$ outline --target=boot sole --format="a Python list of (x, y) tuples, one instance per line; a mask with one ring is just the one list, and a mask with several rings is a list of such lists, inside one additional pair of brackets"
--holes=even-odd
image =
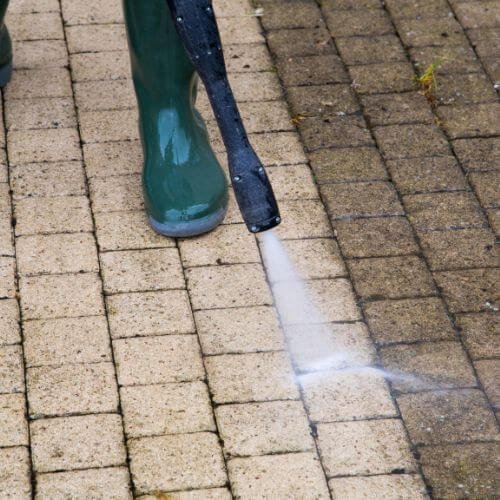
[(149, 223), (155, 232), (165, 236), (174, 237), (190, 237), (200, 235), (209, 232), (219, 225), (223, 221), (228, 207), (225, 207), (220, 209), (215, 213), (198, 220), (187, 222), (161, 223), (157, 221), (150, 216), (148, 216)]
[(13, 67), (12, 63), (9, 63), (0, 68), (0, 87), (4, 87), (10, 80), (12, 75)]

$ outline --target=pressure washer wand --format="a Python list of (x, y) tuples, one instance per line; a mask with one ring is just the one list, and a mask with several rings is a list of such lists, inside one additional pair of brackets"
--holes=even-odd
[(167, 0), (178, 33), (193, 65), (204, 84), (220, 130), (227, 151), (229, 168), (236, 199), (246, 225), (251, 232), (258, 232), (267, 230), (278, 225), (281, 221), (277, 204), (272, 188), (262, 164), (250, 144), (231, 89), (228, 80), (219, 33), (211, 2), (207, 0)]

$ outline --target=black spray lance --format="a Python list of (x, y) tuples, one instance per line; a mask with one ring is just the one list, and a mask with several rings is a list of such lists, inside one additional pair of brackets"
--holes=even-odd
[(250, 144), (228, 81), (220, 38), (211, 2), (207, 0), (166, 0), (172, 14), (176, 28), (191, 61), (204, 84), (220, 130), (227, 151), (229, 168), (236, 199), (246, 225), (251, 232), (265, 231), (279, 224), (281, 220), (275, 196), (263, 166)]

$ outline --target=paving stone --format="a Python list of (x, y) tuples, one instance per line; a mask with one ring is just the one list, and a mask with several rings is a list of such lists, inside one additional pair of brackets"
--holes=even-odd
[(416, 467), (407, 442), (401, 421), (397, 419), (382, 419), (367, 421), (327, 423), (318, 425), (318, 442), (324, 468), (328, 477), (341, 475), (384, 474), (391, 473), (395, 470), (407, 472), (414, 472)]
[(488, 210), (486, 211), (489, 223), (496, 235), (498, 237), (500, 233), (500, 211), (496, 210)]
[(467, 186), (465, 178), (455, 159), (450, 156), (444, 156), (442, 157), (431, 157), (391, 160), (386, 163), (391, 175), (392, 180), (400, 193), (405, 194), (424, 192), (441, 191), (466, 190)]
[(488, 77), (483, 73), (470, 73), (462, 75), (460, 78), (456, 78), (456, 75), (443, 75), (439, 77), (438, 101), (444, 105), (455, 104), (468, 104), (486, 102), (495, 102), (498, 97)]
[(465, 347), (473, 359), (476, 359), (500, 356), (500, 326), (494, 313), (482, 312), (484, 313), (478, 313), (462, 314), (456, 315), (455, 321), (460, 331)]
[(353, 82), (353, 86), (358, 93), (363, 94), (372, 94), (394, 92), (401, 92), (410, 91), (415, 89), (414, 73), (410, 64), (406, 62), (395, 62), (393, 63), (384, 63), (356, 66), (350, 66), (349, 71)]
[(79, 160), (81, 159), (81, 154), (79, 146), (79, 138), (77, 130), (73, 128), (68, 128), (64, 129), (49, 129), (12, 131), (8, 133), (9, 160), (12, 164), (49, 162)]
[(113, 344), (116, 362), (116, 366), (119, 385), (142, 385), (199, 380), (204, 378), (203, 366), (197, 340), (195, 335), (168, 335), (148, 338), (136, 338), (115, 340)]
[(145, 213), (142, 211), (120, 211), (108, 213), (104, 212), (95, 214), (95, 220), (97, 239), (101, 251), (151, 248), (172, 247), (176, 245), (174, 239), (165, 237), (154, 232), (148, 223)]
[(325, 55), (301, 56), (295, 56), (282, 61), (278, 60), (277, 65), (278, 72), (285, 86), (315, 85), (324, 84), (347, 83), (349, 79), (342, 62), (340, 58), (333, 54), (327, 54)]
[(120, 465), (125, 463), (126, 457), (122, 431), (121, 418), (118, 414), (93, 415), (64, 417), (36, 420), (30, 424), (33, 467), (36, 472), (45, 472)]
[(388, 35), (367, 37), (365, 36), (341, 38), (336, 38), (336, 43), (343, 61), (348, 65), (367, 64), (406, 61), (406, 56), (399, 40), (393, 33)]
[(490, 103), (486, 104), (473, 104), (465, 106), (443, 106), (438, 109), (438, 117), (442, 120), (444, 128), (449, 137), (453, 139), (463, 137), (486, 136), (492, 136), (500, 134), (500, 128), (495, 119), (499, 111), (497, 103)]
[(266, 170), (275, 194), (277, 201), (286, 200), (313, 199), (318, 199), (318, 194), (317, 187), (310, 168), (308, 165), (291, 165), (284, 167), (268, 167)]
[(266, 40), (272, 53), (279, 59), (286, 59), (290, 57), (318, 55), (336, 53), (330, 33), (322, 26), (317, 28), (303, 28), (276, 30), (266, 33)]
[(31, 498), (30, 456), (27, 447), (10, 447), (6, 448), (0, 448), (0, 476), (2, 479), (2, 494), (12, 498), (25, 499)]
[(319, 500), (329, 498), (328, 491), (321, 465), (314, 453), (302, 453), (284, 454), (232, 459), (228, 463), (228, 467), (233, 493), (237, 498), (248, 500), (254, 498), (276, 498), (311, 497)]
[(62, 70), (68, 63), (67, 49), (63, 40), (38, 40), (34, 41), (13, 41), (13, 51), (16, 55), (16, 69), (32, 69), (55, 68)]
[(277, 133), (259, 134), (253, 135), (249, 138), (257, 154), (265, 166), (299, 164), (308, 163), (303, 148), (296, 133), (286, 132), (275, 132)]
[(392, 383), (394, 389), (401, 391), (431, 389), (435, 390), (440, 389), (469, 387), (476, 386), (476, 379), (462, 347), (459, 342), (447, 341), (441, 342), (429, 342), (410, 345), (399, 345), (383, 347), (380, 352), (382, 362), (385, 368), (395, 374)]
[(496, 171), (489, 172), (471, 173), (469, 179), (475, 191), (481, 205), (481, 206), (494, 208), (500, 206), (500, 197), (496, 188), (500, 180), (500, 172)]
[(20, 345), (8, 345), (0, 348), (0, 394), (9, 393), (24, 392), (24, 370), (22, 356), (22, 350)]
[(282, 334), (275, 311), (269, 306), (257, 306), (245, 308), (218, 309), (194, 312), (199, 337), (204, 355), (235, 353), (282, 350), (284, 346)]
[(476, 139), (459, 139), (452, 142), (453, 149), (459, 160), (463, 168), (468, 171), (485, 170), (492, 170), (500, 166), (500, 141), (496, 138), (480, 138)]
[(95, 240), (91, 233), (76, 233), (74, 234), (62, 234), (22, 236), (16, 239), (17, 260), (20, 275), (29, 275), (50, 273), (54, 274), (88, 272), (98, 272), (98, 264)]
[(199, 268), (191, 268), (186, 270), (186, 277), (192, 305), (195, 310), (204, 309), (261, 305), (268, 305), (272, 303), (270, 292), (261, 266), (256, 264), (236, 264), (224, 266), (214, 266)]
[(16, 292), (15, 281), (16, 263), (14, 257), (0, 257), (0, 299), (10, 298), (14, 297)]
[(107, 328), (107, 322), (105, 316), (91, 316), (93, 317), (69, 318), (63, 318), (47, 320), (37, 320), (25, 321), (23, 325), (24, 349), (26, 367), (58, 365), (72, 363), (95, 363), (105, 361), (111, 361), (111, 353)]
[(462, 444), (426, 447), (419, 448), (424, 475), (432, 488), (433, 495), (439, 498), (468, 497), (482, 497), (495, 496), (495, 459), (498, 450), (495, 443), (477, 443), (475, 444)]
[(228, 73), (243, 73), (265, 71), (272, 71), (273, 65), (265, 43), (253, 43), (251, 44), (228, 44), (224, 46), (224, 55)]
[(100, 52), (104, 46), (109, 51), (123, 50), (126, 46), (126, 39), (125, 28), (123, 24), (102, 24), (90, 25), (79, 25), (66, 27), (65, 31), (68, 47), (69, 54), (84, 52)]
[(400, 19), (395, 21), (397, 29), (403, 43), (408, 47), (440, 46), (466, 44), (467, 40), (459, 23), (453, 17), (445, 16), (447, 17), (427, 18), (420, 18)]
[(355, 11), (349, 10), (327, 11), (324, 12), (326, 19), (327, 25), (329, 29), (334, 37), (353, 36), (359, 35), (362, 36), (373, 36), (393, 33), (394, 30), (387, 14), (381, 9), (359, 10)]
[(434, 117), (428, 104), (424, 96), (418, 92), (403, 92), (405, 93), (361, 95), (361, 100), (363, 104), (364, 113), (371, 126), (383, 125), (415, 123), (423, 123), (430, 124), (434, 122)]
[(295, 385), (292, 368), (285, 352), (268, 352), (264, 353), (237, 354), (205, 357), (205, 364), (208, 375), (209, 384), (214, 402), (219, 404), (234, 402), (265, 401), (277, 399), (298, 399), (298, 391)]
[(497, 22), (500, 15), (497, 3), (493, 1), (486, 1), (479, 3), (460, 3), (455, 6), (455, 12), (458, 19), (464, 28), (479, 28), (494, 27), (498, 26)]
[(172, 333), (190, 333), (194, 331), (193, 320), (186, 291), (180, 290), (162, 291), (139, 293), (125, 293), (107, 297), (106, 300), (111, 334), (113, 338), (167, 334)]
[(215, 434), (202, 432), (194, 434), (183, 434), (135, 439), (129, 441), (130, 464), (132, 476), (137, 493), (145, 493), (157, 491), (168, 491), (182, 489), (205, 488), (219, 486), (223, 486), (227, 480), (221, 451)]
[(76, 24), (92, 24), (97, 23), (101, 24), (122, 23), (123, 19), (121, 12), (120, 3), (118, 0), (112, 0), (103, 4), (97, 0), (91, 0), (86, 7), (78, 3), (75, 3), (70, 0), (64, 0), (61, 5), (63, 18), (65, 22), (66, 26)]
[(54, 162), (56, 163), (26, 164), (12, 166), (10, 178), (13, 194), (15, 200), (25, 197), (45, 197), (79, 195), (86, 195), (85, 179), (83, 167), (80, 162)]
[(224, 443), (224, 451), (227, 457), (238, 456), (252, 456), (276, 453), (312, 450), (314, 445), (310, 433), (307, 417), (301, 401), (272, 401), (274, 402), (255, 403), (218, 406), (215, 411), (221, 437)]
[(142, 170), (143, 159), (142, 148), (139, 141), (119, 141), (117, 142), (112, 142), (85, 144), (83, 146), (83, 150), (86, 172), (89, 178), (98, 177), (124, 176), (130, 174), (140, 174)]
[[(42, 98), (71, 97), (72, 93), (71, 76), (68, 69), (62, 68), (53, 68), (49, 66), (32, 69), (22, 69), (16, 68), (13, 72), (10, 84), (4, 88), (6, 101), (9, 102), (14, 99), (33, 98)], [(32, 85), (35, 80), (38, 85)], [(17, 53), (16, 55), (16, 66), (17, 64)]]
[[(231, 500), (232, 496), (229, 490), (225, 488), (210, 488), (208, 489), (199, 489), (183, 491), (173, 492), (168, 493), (172, 500), (195, 500), (202, 498), (205, 500)], [(156, 500), (157, 496), (157, 492), (155, 495), (143, 495), (136, 498), (141, 500)]]
[(475, 362), (474, 365), (481, 383), (487, 396), (490, 400), (493, 406), (497, 408), (500, 406), (500, 392), (497, 381), (500, 374), (500, 368), (498, 360), (492, 359), (490, 360), (483, 360)]
[(13, 235), (13, 223), (11, 205), (9, 190), (10, 192), (10, 186), (6, 183), (0, 183), (0, 255), (9, 255), (14, 256)]
[(214, 6), (214, 11), (217, 18), (228, 17), (239, 17), (254, 14), (255, 12), (249, 2), (243, 1), (233, 2), (230, 0), (218, 0)]
[(287, 6), (268, 1), (261, 2), (264, 8), (262, 17), (260, 19), (265, 30), (300, 28), (314, 28), (322, 24), (321, 13), (316, 3), (308, 1), (293, 0), (286, 5)]
[(139, 175), (126, 175), (114, 177), (97, 177), (90, 179), (90, 190), (93, 212), (105, 212), (127, 210), (139, 210), (144, 208), (144, 200), (142, 188), (141, 179)]
[(72, 73), (72, 77), (75, 82), (99, 80), (113, 80), (130, 78), (130, 62), (129, 55), (127, 50), (119, 50), (117, 51), (91, 52), (71, 54), (70, 58)]
[(437, 444), (466, 441), (495, 440), (497, 432), (495, 419), (486, 399), (480, 390), (472, 389), (467, 390), (430, 392), (402, 395), (396, 399), (410, 437), (414, 444)]
[(60, 15), (56, 12), (44, 12), (16, 13), (8, 12), (7, 20), (12, 41), (25, 40), (39, 40), (60, 39), (64, 38)]
[(185, 287), (184, 277), (177, 248), (167, 249), (146, 249), (103, 253), (100, 257), (105, 292), (109, 294), (123, 292), (146, 291), (172, 289)]
[(383, 376), (371, 373), (344, 372), (335, 370), (305, 374), (300, 377), (303, 395), (310, 419), (315, 422), (328, 422), (364, 419), (378, 417), (390, 417), (397, 416), (396, 410), (390, 396), (389, 390)]
[(294, 114), (298, 115), (297, 119), (307, 116), (312, 116), (339, 115), (343, 113), (354, 113), (359, 111), (359, 105), (356, 100), (355, 96), (350, 85), (346, 84), (333, 84), (329, 85), (319, 85), (295, 87), (289, 87), (287, 90), (288, 101)]
[(287, 107), (282, 101), (266, 101), (262, 102), (242, 102), (239, 106), (240, 113), (246, 129), (248, 133), (256, 133), (274, 131), (285, 131), (294, 130), (295, 128), (290, 118)]
[(429, 3), (421, 0), (386, 0), (386, 4), (393, 19), (403, 18), (410, 18), (410, 19), (423, 17), (427, 18), (440, 17), (445, 17), (452, 14), (449, 6), (445, 0), (435, 0)]
[(104, 310), (101, 295), (101, 283), (98, 276), (92, 273), (83, 274), (49, 275), (28, 277), (20, 279), (21, 306), (23, 314), (23, 319), (44, 319), (62, 317), (91, 316), (103, 314)]
[(120, 79), (116, 80), (105, 80), (80, 82), (74, 84), (75, 100), (75, 104), (79, 111), (101, 111), (106, 110), (129, 109), (134, 108), (136, 104), (136, 99), (131, 79)]
[(339, 499), (354, 496), (354, 498), (369, 498), (375, 492), (382, 497), (387, 499), (406, 498), (423, 499), (428, 498), (425, 485), (420, 477), (415, 474), (405, 474), (401, 475), (392, 474), (388, 475), (364, 476), (353, 477), (337, 478), (329, 480), (329, 486), (334, 498)]
[(494, 267), (497, 263), (497, 256), (495, 250), (495, 239), (493, 233), (486, 229), (465, 229), (454, 231), (434, 231), (421, 233), (420, 237), (420, 244), (425, 255), (428, 263), (431, 270), (454, 269), (460, 269), (470, 267)]
[(149, 386), (125, 387), (121, 388), (121, 404), (123, 409), (125, 432), (129, 438), (166, 434), (191, 433), (216, 430), (207, 386), (202, 382), (191, 382), (187, 383), (154, 385)]
[(178, 242), (183, 265), (187, 267), (198, 266), (205, 266), (221, 264), (230, 264), (260, 262), (260, 258), (254, 236), (250, 234), (243, 224), (233, 224), (229, 225), (221, 225), (211, 232), (200, 237), (182, 239)]
[(402, 215), (403, 210), (397, 196), (397, 193), (389, 182), (375, 181), (373, 182), (363, 182), (322, 185), (320, 189), (329, 214), (333, 219), (340, 219), (349, 217), (370, 216), (397, 215)]
[(57, 0), (24, 0), (22, 1), (14, 2), (12, 6), (9, 6), (9, 13), (21, 13), (44, 12), (52, 12), (50, 11), (59, 12), (59, 4)]
[(411, 48), (409, 52), (411, 58), (415, 63), (420, 72), (423, 73), (429, 65), (435, 61), (440, 61), (439, 70), (439, 74), (455, 74), (472, 73), (481, 71), (482, 67), (472, 47), (467, 42), (460, 45), (436, 46), (430, 46)]
[(20, 329), (19, 324), (20, 320), (18, 304), (16, 299), (5, 299), (0, 301), (0, 323), (2, 326), (0, 329), (0, 346), (14, 344), (21, 342)]
[(0, 419), (2, 422), (2, 434), (0, 437), (0, 446), (4, 447), (19, 446), (26, 446), (29, 444), (28, 431), (28, 426), (25, 417), (25, 399), (23, 394), (6, 394), (0, 396)]
[(392, 125), (394, 126), (377, 127), (374, 132), (383, 156), (387, 159), (437, 155), (445, 155), (449, 154), (449, 147), (443, 134), (437, 127), (424, 125)]
[(138, 139), (137, 114), (137, 109), (131, 109), (129, 110), (88, 111), (83, 111), (79, 113), (79, 122), (82, 139), (87, 143), (97, 143), (111, 141), (129, 141)]
[(375, 217), (363, 219), (341, 220), (335, 222), (335, 229), (337, 236), (343, 255), (348, 258), (359, 257), (369, 257), (390, 256), (413, 253), (418, 251), (418, 247), (414, 238), (411, 227), (406, 218), (400, 217), (395, 217), (379, 218)]
[(450, 192), (448, 193), (420, 194), (404, 196), (403, 201), (408, 212), (410, 221), (417, 230), (422, 231), (436, 230), (459, 229), (471, 227), (482, 227), (486, 224), (480, 208), (474, 196), (468, 192)]
[(441, 300), (437, 298), (422, 298), (418, 299), (409, 299), (378, 301), (367, 303), (363, 306), (369, 327), (376, 341), (381, 344), (405, 341), (411, 342), (421, 340), (454, 340), (454, 333), (452, 325)]
[(279, 100), (282, 96), (282, 90), (277, 75), (273, 72), (257, 72), (253, 73), (230, 73), (229, 80), (236, 99), (238, 103)]
[(100, 469), (92, 469), (77, 471), (72, 471), (38, 474), (36, 478), (37, 495), (41, 498), (66, 498), (64, 497), (77, 498), (83, 494), (92, 495), (96, 497), (107, 497), (111, 491), (116, 498), (130, 499), (132, 496), (129, 485), (129, 474), (126, 467), (108, 467)]
[(356, 148), (340, 148), (324, 149), (310, 153), (310, 162), (316, 179), (319, 184), (328, 182), (345, 181), (364, 181), (380, 179), (387, 179), (387, 173), (384, 167), (379, 153), (377, 149), (372, 147), (358, 147)]
[(223, 47), (227, 42), (238, 42), (242, 44), (263, 42), (263, 38), (261, 34), (261, 29), (259, 23), (254, 15), (245, 15), (247, 16), (229, 17), (230, 18), (223, 17), (218, 20), (218, 24)]
[(442, 292), (451, 312), (475, 312), (496, 310), (495, 302), (496, 298), (495, 283), (498, 282), (498, 273), (496, 269), (473, 269), (471, 270), (463, 270), (440, 272), (434, 273), (435, 280)]

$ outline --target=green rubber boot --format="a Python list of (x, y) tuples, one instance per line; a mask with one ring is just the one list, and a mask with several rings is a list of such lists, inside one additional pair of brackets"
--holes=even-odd
[(4, 87), (10, 80), (12, 73), (12, 45), (10, 36), (4, 21), (5, 16), (9, 1), (10, 0), (0, 0), (0, 87)]
[(139, 110), (139, 126), (144, 155), (143, 186), (145, 205), (151, 226), (159, 233), (169, 236), (179, 237), (192, 236), (210, 231), (223, 221), (228, 201), (226, 178), (210, 146), (205, 124), (194, 106), (196, 97), (197, 77), (177, 34), (165, 0), (123, 0), (133, 78)]

